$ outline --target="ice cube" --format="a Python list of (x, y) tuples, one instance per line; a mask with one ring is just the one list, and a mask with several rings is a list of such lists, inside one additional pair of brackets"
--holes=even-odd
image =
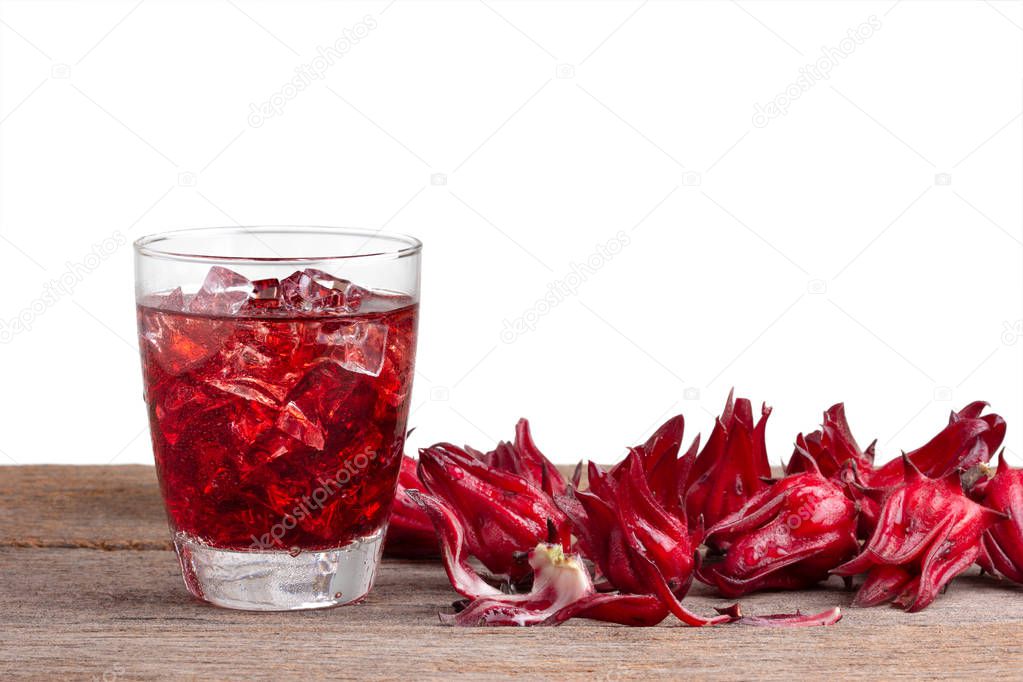
[(305, 312), (312, 312), (315, 308), (322, 307), (331, 290), (319, 284), (304, 271), (297, 271), (281, 281), (280, 292), (282, 302), (290, 309)]
[(177, 311), (183, 311), (185, 306), (184, 296), (181, 287), (176, 287), (166, 295), (160, 303), (159, 307), (164, 310)]
[(331, 362), (321, 362), (312, 366), (290, 391), (276, 421), (277, 429), (308, 446), (320, 449), (324, 447), (328, 426), (335, 435), (338, 428), (345, 428), (339, 424), (352, 424), (370, 421), (375, 395), (371, 390), (363, 390), (364, 395), (357, 399), (353, 394), (359, 386), (358, 375), (347, 371)]
[(218, 315), (234, 315), (245, 305), (253, 288), (252, 282), (242, 275), (224, 267), (213, 266), (209, 271), (202, 286), (189, 303), (189, 311), (193, 312)]
[(280, 399), (280, 389), (272, 384), (253, 378), (222, 379), (216, 378), (207, 380), (206, 384), (226, 393), (234, 395), (250, 402), (257, 402), (270, 407), (276, 407)]
[(172, 290), (155, 293), (146, 294), (139, 302), (140, 305), (161, 310), (175, 312), (179, 312), (185, 310), (185, 297), (180, 286)]
[(259, 309), (271, 309), (278, 308), (280, 304), (279, 291), (280, 293), (280, 282), (275, 278), (257, 280), (252, 282), (253, 290), (252, 296), (248, 302), (248, 307)]
[(348, 312), (354, 312), (358, 310), (365, 295), (369, 292), (347, 280), (317, 269), (306, 269), (305, 273), (322, 286), (330, 288), (334, 293), (330, 298), (332, 307), (343, 308)]
[(304, 312), (328, 311), (333, 312), (353, 312), (357, 310), (366, 291), (346, 280), (341, 279), (317, 269), (307, 269), (302, 271), (298, 271), (281, 281), (280, 286), (281, 299), (287, 307)]
[(276, 424), (277, 428), (310, 447), (320, 450), (324, 449), (326, 433), (323, 426), (315, 417), (311, 417), (305, 414), (299, 405), (294, 402), (290, 402), (279, 412)]
[(342, 322), (338, 324), (323, 325), (317, 335), (317, 343), (327, 346), (324, 356), (347, 370), (375, 377), (379, 376), (383, 367), (387, 345), (388, 328), (386, 324), (367, 322)]
[(149, 347), (148, 351), (164, 371), (174, 375), (178, 375), (205, 362), (219, 351), (230, 332), (222, 321), (206, 318), (196, 318), (162, 312), (145, 312), (140, 327), (140, 337)]

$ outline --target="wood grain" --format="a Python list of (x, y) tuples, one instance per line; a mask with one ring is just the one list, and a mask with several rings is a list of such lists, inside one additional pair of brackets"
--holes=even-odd
[[(671, 621), (650, 630), (574, 621), (557, 629), (457, 629), (440, 626), (435, 615), (456, 598), (439, 566), (431, 563), (384, 561), (374, 590), (363, 604), (326, 611), (277, 614), (255, 614), (218, 609), (191, 599), (183, 588), (173, 553), (165, 550), (167, 532), (150, 467), (0, 467), (0, 572), (0, 678), (88, 678), (125, 680), (169, 677), (229, 679), (301, 677), (344, 679), (448, 678), (457, 673), (476, 680), (519, 675), (580, 679), (710, 677), (724, 679), (786, 679), (824, 675), (840, 679), (984, 677), (1006, 679), (1023, 677), (1023, 589), (974, 575), (962, 578), (928, 610), (911, 616), (890, 608), (847, 609), (844, 620), (834, 627), (778, 630), (744, 627), (691, 629)], [(851, 597), (836, 582), (816, 591), (754, 595), (742, 601), (747, 612), (766, 613), (847, 605)], [(686, 605), (701, 613), (725, 602), (697, 585)]]

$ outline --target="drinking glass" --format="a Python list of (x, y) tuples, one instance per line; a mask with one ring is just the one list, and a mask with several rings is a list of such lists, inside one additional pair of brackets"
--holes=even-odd
[(183, 230), (142, 238), (135, 243), (136, 300), (141, 360), (156, 469), (185, 584), (194, 596), (222, 607), (255, 610), (287, 610), (329, 607), (361, 599), (370, 590), (379, 561), (402, 456), (414, 366), (418, 312), (421, 243), (414, 238), (368, 230), (310, 227), (233, 227)]

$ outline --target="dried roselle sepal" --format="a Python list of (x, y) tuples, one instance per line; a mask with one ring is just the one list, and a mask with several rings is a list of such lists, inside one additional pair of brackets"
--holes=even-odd
[(691, 526), (696, 527), (701, 520), (708, 527), (741, 508), (750, 498), (768, 487), (771, 471), (766, 451), (765, 438), (766, 425), (771, 409), (763, 405), (761, 419), (754, 425), (751, 402), (745, 399), (734, 400), (730, 393), (723, 415), (718, 419), (706, 445), (696, 458), (690, 473), (685, 499), (687, 517)]
[(697, 570), (697, 578), (730, 598), (765, 589), (802, 589), (827, 579), (830, 571), (854, 555), (859, 547), (856, 535), (857, 517), (855, 506), (839, 485), (815, 470), (786, 477), (753, 497), (740, 509), (708, 529), (706, 542), (724, 550), (724, 556), (712, 563), (706, 563)]
[(667, 616), (667, 610), (651, 597), (638, 595), (598, 594), (582, 561), (576, 556), (566, 555), (560, 545), (540, 543), (529, 553), (529, 564), (533, 571), (532, 590), (523, 594), (497, 594), (476, 598), (457, 614), (440, 614), (441, 621), (446, 624), (460, 626), (511, 626), (556, 625), (574, 617), (588, 618), (630, 625), (651, 626), (661, 622)]
[(540, 451), (532, 437), (528, 420), (520, 419), (516, 425), (514, 443), (500, 442), (493, 452), (481, 453), (470, 448), (464, 449), (488, 465), (497, 469), (521, 476), (550, 496), (564, 494), (567, 485), (562, 475), (555, 465)]
[(737, 624), (758, 627), (810, 627), (834, 625), (842, 619), (842, 613), (840, 607), (835, 607), (816, 614), (802, 614), (799, 610), (794, 614), (779, 614), (760, 616), (744, 616), (740, 614), (733, 622)]
[(929, 478), (919, 471), (908, 457), (903, 455), (904, 482), (893, 490), (884, 502), (875, 532), (859, 556), (831, 571), (836, 575), (851, 576), (867, 572), (867, 578), (856, 599), (856, 604), (871, 605), (891, 601), (911, 613), (927, 607), (951, 580), (969, 568), (981, 555), (981, 543), (984, 532), (1004, 517), (999, 513), (974, 502), (964, 494), (958, 472), (954, 471), (940, 479)]
[[(428, 491), (443, 500), (462, 523), (469, 552), (494, 574), (507, 574), (513, 583), (527, 576), (531, 572), (522, 554), (541, 541), (559, 542), (567, 549), (572, 544), (568, 521), (549, 496), (523, 476), (494, 468), (462, 449), (444, 442), (421, 450), (418, 473)], [(549, 526), (553, 527), (555, 537), (550, 537)]]
[(978, 562), (987, 571), (1018, 583), (1023, 583), (1023, 470), (1010, 468), (1002, 452), (995, 475), (984, 485), (982, 503), (987, 507), (1005, 514), (1006, 518), (1001, 519), (985, 532), (983, 540), (983, 550)]
[(402, 458), (399, 476), (385, 542), (385, 555), (404, 558), (418, 558), (435, 557), (439, 555), (439, 549), (433, 523), (422, 507), (408, 494), (408, 490), (418, 490), (424, 487), (417, 474), (417, 461), (407, 455)]

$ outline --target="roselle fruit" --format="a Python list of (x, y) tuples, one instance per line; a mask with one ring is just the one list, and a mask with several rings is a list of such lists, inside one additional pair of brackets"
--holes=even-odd
[[(445, 502), (462, 523), (469, 553), (477, 558), (490, 572), (507, 575), (512, 583), (528, 576), (531, 570), (525, 560), (525, 553), (542, 541), (560, 542), (566, 550), (571, 547), (571, 539), (568, 521), (549, 495), (525, 476), (496, 468), (463, 449), (447, 443), (442, 443), (420, 450), (418, 475), (428, 491)], [(554, 537), (549, 538), (549, 526), (554, 528)]]
[(771, 474), (765, 443), (766, 424), (772, 409), (763, 406), (761, 419), (754, 425), (752, 406), (748, 399), (734, 399), (730, 392), (724, 411), (717, 421), (705, 446), (696, 458), (689, 473), (686, 498), (686, 514), (690, 526), (696, 529), (701, 523), (707, 528), (741, 508), (752, 497), (768, 487)]
[(409, 490), (420, 490), (424, 487), (417, 474), (417, 461), (405, 455), (402, 460), (394, 501), (389, 521), (385, 544), (385, 555), (404, 558), (420, 558), (439, 556), (439, 549), (433, 523), (420, 505), (407, 494)]
[(1018, 583), (1023, 583), (1023, 470), (1010, 468), (1002, 452), (995, 475), (984, 485), (982, 501), (983, 505), (1004, 514), (1005, 518), (998, 521), (984, 533), (982, 550), (978, 563), (988, 572)]
[[(710, 618), (695, 615), (681, 604), (698, 564), (698, 537), (690, 536), (681, 495), (697, 446), (678, 458), (684, 427), (681, 417), (666, 422), (644, 445), (632, 448), (624, 461), (606, 472), (591, 463), (589, 470), (590, 491), (578, 491), (573, 484), (555, 498), (565, 520), (578, 537), (578, 545), (601, 572), (603, 591), (598, 591), (580, 558), (566, 554), (567, 532), (545, 506), (547, 495), (531, 481), (538, 478), (496, 470), (496, 466), (520, 472), (501, 458), (442, 444), (422, 451), (419, 474), (429, 492), (408, 489), (407, 496), (424, 510), (436, 530), (445, 569), (453, 588), (467, 600), (457, 604), (457, 614), (441, 616), (444, 622), (455, 625), (556, 625), (575, 617), (647, 627), (659, 623), (670, 613), (689, 626), (723, 625), (728, 623), (788, 627), (832, 624), (842, 617), (838, 608), (811, 615), (744, 616), (736, 603)], [(479, 522), (509, 511), (494, 509), (505, 503), (516, 507), (509, 515), (531, 534), (538, 530), (531, 522), (545, 515), (547, 541), (537, 543), (529, 552), (511, 551), (513, 562), (526, 555), (531, 574), (499, 587), (478, 574), (469, 561), (473, 555), (492, 571), (513, 573), (519, 562), (506, 571), (492, 559), (488, 565), (488, 550), (503, 546), (501, 556), (508, 556), (509, 548), (523, 541), (506, 530), (513, 525), (506, 516), (495, 520), (496, 528)], [(531, 500), (535, 517), (522, 519), (521, 499)], [(538, 470), (540, 483), (556, 480)], [(490, 534), (481, 541), (481, 528)]]
[(953, 470), (942, 478), (931, 478), (922, 473), (908, 456), (902, 457), (903, 481), (885, 499), (875, 531), (860, 555), (832, 571), (835, 575), (850, 576), (866, 573), (866, 578), (854, 601), (857, 606), (871, 606), (890, 601), (910, 612), (920, 611), (928, 606), (951, 580), (969, 568), (981, 554), (981, 543), (985, 532), (1005, 516), (973, 501), (964, 494), (958, 471)]
[(707, 530), (706, 542), (722, 549), (724, 556), (699, 568), (696, 575), (702, 582), (715, 587), (723, 595), (730, 598), (765, 589), (799, 589), (809, 587), (829, 577), (829, 571), (855, 555), (859, 547), (856, 534), (857, 516), (855, 505), (839, 485), (814, 470), (784, 478), (754, 496), (739, 510), (729, 515)]
[[(608, 586), (621, 592), (642, 595), (653, 595), (673, 614), (689, 626), (701, 626), (721, 624), (736, 619), (735, 614), (725, 614), (707, 619), (690, 612), (680, 603), (691, 585), (697, 561), (699, 540), (690, 535), (682, 501), (673, 504), (674, 510), (659, 501), (649, 486), (641, 448), (633, 448), (624, 461), (607, 473), (591, 463), (588, 469), (589, 491), (574, 490), (555, 499), (569, 519), (579, 547), (595, 565)], [(677, 445), (668, 447), (677, 453)]]
[(689, 533), (684, 515), (676, 516), (656, 500), (647, 482), (639, 454), (634, 451), (629, 454), (623, 464), (611, 472), (604, 472), (591, 462), (588, 473), (589, 491), (574, 491), (573, 499), (577, 504), (558, 498), (559, 504), (570, 520), (573, 531), (602, 576), (614, 589), (639, 594), (649, 592), (647, 573), (649, 562), (663, 575), (675, 594), (684, 594), (692, 580), (696, 547)]

